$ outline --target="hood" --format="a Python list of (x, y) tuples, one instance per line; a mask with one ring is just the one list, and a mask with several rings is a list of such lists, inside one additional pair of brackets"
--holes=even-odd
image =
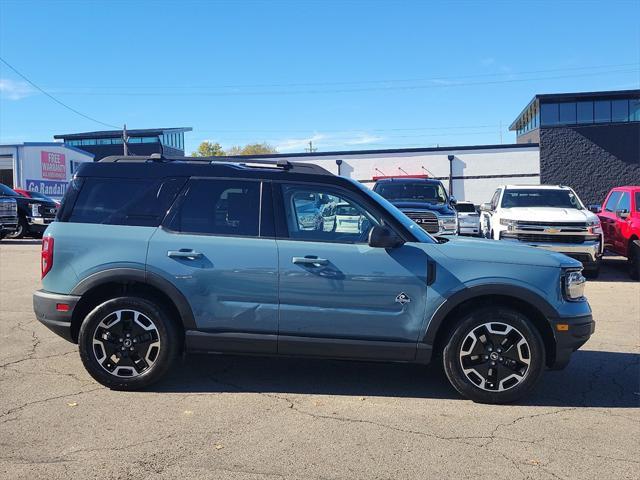
[(454, 215), (455, 211), (452, 207), (447, 204), (438, 203), (434, 203), (414, 201), (391, 201), (392, 204), (401, 210), (427, 210), (435, 212), (439, 214), (446, 215)]
[(578, 261), (562, 254), (530, 246), (515, 243), (500, 241), (459, 237), (455, 237), (440, 246), (440, 251), (448, 257), (459, 260), (478, 262), (505, 263), (534, 266), (557, 267), (581, 267), (582, 264)]
[(575, 222), (584, 222), (598, 219), (595, 214), (587, 210), (570, 209), (566, 208), (542, 207), (517, 207), (513, 208), (504, 208), (501, 212), (501, 217), (506, 219), (524, 221)]

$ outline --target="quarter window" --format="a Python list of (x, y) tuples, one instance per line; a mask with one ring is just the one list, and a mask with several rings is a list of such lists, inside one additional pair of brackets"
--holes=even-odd
[(282, 189), (285, 215), (289, 237), (298, 240), (340, 243), (367, 243), (370, 229), (375, 225), (381, 224), (378, 218), (361, 205), (339, 192), (321, 187), (290, 185), (283, 185)]
[(171, 230), (187, 233), (242, 236), (257, 237), (260, 233), (260, 223), (261, 183), (256, 181), (240, 181), (197, 179), (191, 181), (185, 194), (184, 199), (175, 215), (168, 223)]

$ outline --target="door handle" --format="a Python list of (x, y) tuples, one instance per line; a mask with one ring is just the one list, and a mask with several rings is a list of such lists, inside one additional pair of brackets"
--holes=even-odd
[(182, 249), (177, 251), (168, 251), (167, 256), (171, 258), (176, 258), (194, 260), (202, 257), (203, 254), (190, 249)]
[(304, 257), (292, 257), (292, 263), (302, 265), (318, 267), (319, 266), (327, 265), (329, 262), (328, 260), (311, 256)]

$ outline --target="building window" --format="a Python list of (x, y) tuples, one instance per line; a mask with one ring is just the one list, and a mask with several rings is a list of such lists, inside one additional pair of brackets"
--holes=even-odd
[(541, 126), (545, 126), (558, 125), (559, 121), (559, 105), (556, 103), (551, 103), (547, 104), (540, 104), (541, 116)]
[(85, 139), (81, 140), (81, 145), (84, 146), (89, 146), (96, 145), (97, 142), (96, 139)]
[(158, 138), (156, 137), (142, 137), (142, 143), (156, 143), (158, 142)]
[(614, 100), (611, 102), (612, 120), (614, 122), (627, 122), (629, 119), (629, 101), (625, 99), (626, 100)]
[(577, 123), (582, 124), (593, 123), (594, 119), (594, 110), (593, 112), (594, 107), (593, 102), (577, 102)]
[(594, 121), (597, 123), (606, 123), (611, 122), (611, 101), (594, 101)]
[(572, 102), (570, 103), (559, 103), (559, 124), (576, 124), (576, 104)]
[(629, 100), (629, 120), (632, 121), (640, 121), (640, 99), (633, 99)]

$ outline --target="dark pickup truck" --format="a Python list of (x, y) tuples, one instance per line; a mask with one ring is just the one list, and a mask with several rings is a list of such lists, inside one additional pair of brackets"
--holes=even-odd
[(6, 236), (10, 238), (21, 238), (25, 236), (41, 236), (49, 224), (55, 219), (58, 207), (56, 203), (51, 199), (28, 198), (23, 196), (4, 184), (0, 184), (0, 198), (5, 198), (14, 199), (17, 209), (17, 222), (16, 227), (11, 229), (12, 231), (7, 230)]

